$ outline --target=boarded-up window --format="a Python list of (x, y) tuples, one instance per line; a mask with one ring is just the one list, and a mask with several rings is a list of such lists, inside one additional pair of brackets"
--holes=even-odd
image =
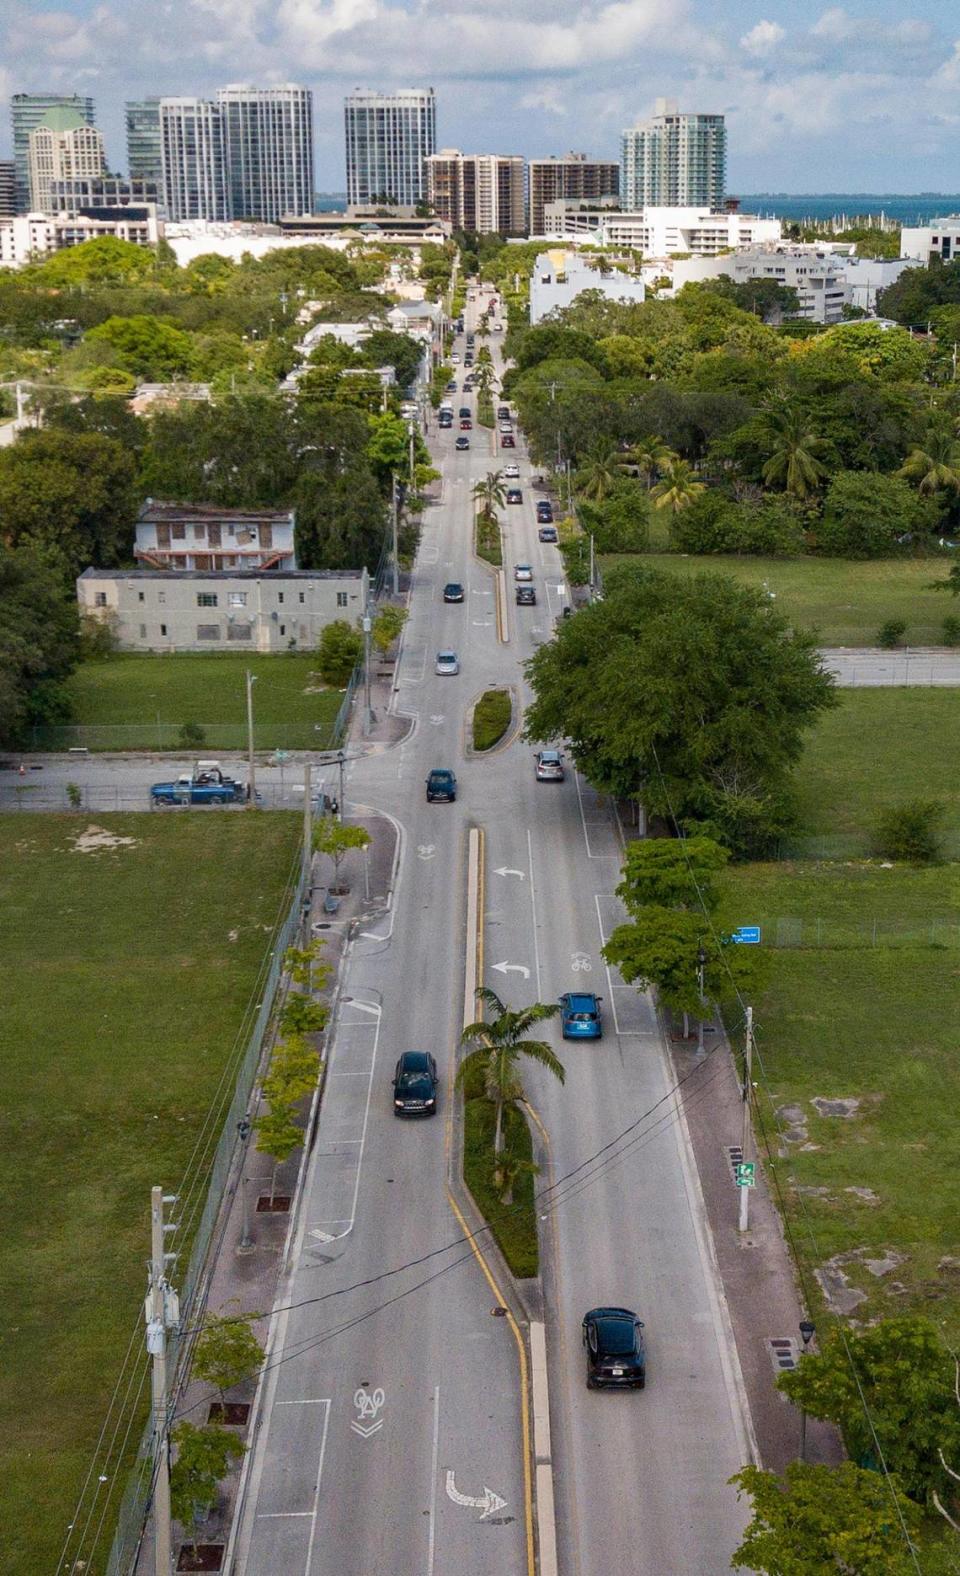
[(156, 526), (157, 545), (161, 548), (169, 548), (171, 544), (170, 524), (164, 523)]
[(185, 541), (186, 537), (186, 527), (184, 523), (173, 523), (172, 528), (172, 536), (173, 540), (181, 541)]
[(273, 543), (272, 526), (267, 524), (261, 524), (259, 534), (260, 544), (262, 548), (272, 548)]
[(208, 529), (208, 542), (211, 547), (219, 547), (221, 544), (221, 527), (219, 523), (210, 523)]
[(196, 554), (194, 560), (194, 566), (197, 571), (207, 571), (211, 570), (213, 566), (210, 554)]
[(252, 626), (248, 624), (233, 623), (228, 626), (227, 633), (228, 640), (235, 641), (246, 641), (252, 639)]
[(220, 627), (216, 624), (201, 624), (197, 626), (197, 639), (205, 641), (215, 641), (220, 639)]

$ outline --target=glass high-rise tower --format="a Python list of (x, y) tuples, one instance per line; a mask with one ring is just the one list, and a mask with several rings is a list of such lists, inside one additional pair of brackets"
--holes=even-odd
[(345, 98), (346, 176), (348, 204), (365, 205), (380, 199), (410, 207), (427, 200), (428, 192), (426, 159), (436, 151), (436, 100), (433, 88), (422, 90), (403, 90), (390, 94), (358, 91)]
[(141, 101), (128, 101), (125, 105), (125, 112), (128, 170), (131, 181), (141, 181), (154, 183), (158, 190), (162, 190), (162, 150), (160, 120), (160, 97), (149, 97)]
[(302, 216), (312, 212), (314, 191), (312, 93), (303, 87), (290, 84), (262, 90), (243, 85), (230, 85), (217, 91), (216, 99), (222, 118), (232, 219), (275, 223), (284, 215)]
[(167, 220), (174, 221), (230, 219), (230, 214), (222, 120), (219, 107), (210, 101), (186, 97), (163, 97), (159, 106), (164, 200)]
[(721, 208), (724, 201), (726, 168), (726, 132), (723, 114), (680, 113), (676, 103), (659, 98), (652, 118), (622, 132), (620, 195), (623, 210), (634, 211), (649, 206)]

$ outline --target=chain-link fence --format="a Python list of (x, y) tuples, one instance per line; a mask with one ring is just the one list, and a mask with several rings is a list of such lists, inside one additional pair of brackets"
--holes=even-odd
[[(773, 857), (778, 861), (812, 861), (863, 860), (870, 857), (878, 858), (869, 831), (814, 836), (796, 836), (781, 840)], [(951, 829), (938, 834), (943, 857), (952, 860), (960, 859), (960, 829)]]
[[(246, 751), (249, 743), (246, 722), (202, 722), (184, 732), (184, 724), (145, 718), (142, 722), (127, 724), (83, 724), (32, 728), (23, 744), (24, 752), (66, 753), (70, 751), (113, 752), (236, 751)], [(349, 689), (340, 701), (336, 712), (331, 703), (326, 706), (321, 720), (280, 723), (254, 723), (254, 747), (257, 752), (279, 749), (292, 750), (324, 750), (334, 747), (339, 740), (339, 720), (349, 702)]]
[(848, 949), (913, 947), (960, 948), (960, 913), (933, 917), (907, 918), (885, 915), (862, 915), (857, 918), (826, 916), (750, 916), (751, 924), (759, 928), (761, 946), (777, 949)]

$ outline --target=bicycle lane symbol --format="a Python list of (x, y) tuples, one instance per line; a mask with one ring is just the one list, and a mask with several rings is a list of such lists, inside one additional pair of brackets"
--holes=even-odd
[(377, 1418), (377, 1414), (385, 1405), (385, 1392), (379, 1386), (371, 1392), (360, 1386), (354, 1393), (353, 1403), (359, 1417), (350, 1423), (351, 1429), (362, 1438), (369, 1438), (383, 1427), (384, 1417)]

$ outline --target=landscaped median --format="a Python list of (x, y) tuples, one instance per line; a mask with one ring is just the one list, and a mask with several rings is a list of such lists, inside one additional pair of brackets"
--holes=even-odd
[(475, 530), (475, 548), (476, 556), (496, 568), (501, 568), (503, 563), (502, 540), (499, 521), (493, 513), (481, 512), (476, 515)]
[(476, 1067), (464, 1081), (464, 1130), (463, 1173), (465, 1182), (513, 1274), (521, 1279), (536, 1276), (539, 1264), (532, 1137), (525, 1117), (518, 1107), (509, 1104), (504, 1110), (504, 1143), (500, 1156), (494, 1155), (495, 1105), (484, 1092), (482, 1071)]
[(472, 743), (475, 751), (482, 752), (492, 749), (504, 736), (510, 725), (513, 708), (512, 695), (508, 689), (492, 689), (484, 692), (475, 705), (472, 716)]

